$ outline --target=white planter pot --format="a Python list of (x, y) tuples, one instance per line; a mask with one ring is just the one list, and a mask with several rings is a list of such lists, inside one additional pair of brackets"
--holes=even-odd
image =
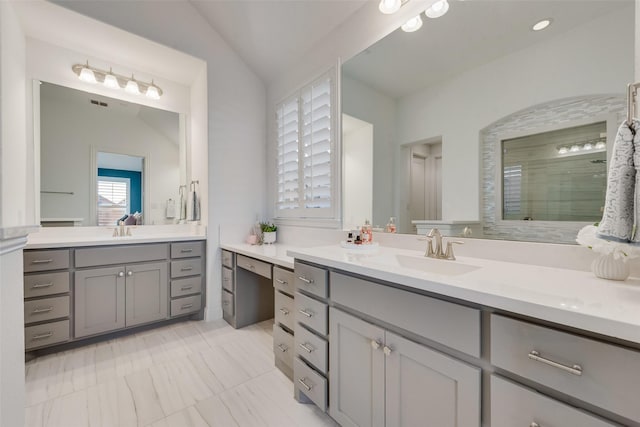
[(271, 244), (276, 242), (276, 232), (263, 232), (263, 243), (266, 244)]
[(630, 273), (629, 264), (621, 258), (615, 259), (612, 254), (607, 255), (599, 255), (592, 263), (591, 268), (593, 272), (597, 277), (605, 279), (623, 281), (627, 279)]

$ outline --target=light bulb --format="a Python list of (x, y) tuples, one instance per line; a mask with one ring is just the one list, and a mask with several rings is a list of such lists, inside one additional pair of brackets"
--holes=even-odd
[(132, 74), (132, 78), (127, 82), (125, 89), (126, 92), (133, 94), (139, 95), (140, 93), (139, 87)]
[(423, 23), (422, 20), (419, 15), (415, 17), (410, 19), (407, 22), (401, 26), (402, 30), (406, 32), (412, 32), (416, 31), (421, 28)]
[(384, 14), (392, 14), (398, 11), (402, 5), (402, 4), (401, 0), (381, 0), (379, 4), (379, 10)]
[(448, 12), (449, 6), (447, 0), (440, 0), (433, 4), (425, 11), (425, 15), (430, 18), (438, 18), (442, 16)]
[(89, 67), (88, 62), (87, 60), (87, 64), (81, 69), (79, 76), (79, 80), (90, 83), (96, 83), (97, 81), (94, 72)]
[(103, 83), (105, 87), (112, 88), (110, 89), (115, 89), (120, 87), (116, 76), (113, 73), (111, 68), (109, 72), (110, 73), (105, 74), (104, 81)]
[(583, 150), (588, 151), (593, 149), (593, 145), (590, 143), (585, 143), (583, 146)]
[(157, 86), (156, 87), (153, 81), (152, 81), (151, 85), (149, 85), (146, 92), (146, 96), (152, 99), (156, 100), (160, 99), (160, 95)]
[(599, 150), (607, 148), (606, 147), (606, 143), (601, 141), (597, 143), (596, 142), (595, 148)]
[(566, 147), (561, 147), (558, 149), (558, 153), (561, 154), (566, 154), (568, 152), (568, 148)]
[(576, 152), (580, 151), (580, 146), (576, 144), (575, 144), (571, 146), (570, 151), (571, 152)]
[(551, 23), (552, 22), (551, 19), (545, 19), (536, 23), (532, 26), (532, 30), (535, 31), (540, 31), (548, 27)]

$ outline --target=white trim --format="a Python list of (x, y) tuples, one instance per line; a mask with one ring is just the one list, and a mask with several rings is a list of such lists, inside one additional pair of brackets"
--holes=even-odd
[(5, 240), (0, 240), (0, 256), (23, 249), (27, 243), (27, 239), (26, 235), (21, 237), (12, 238)]
[(342, 222), (340, 219), (328, 218), (314, 218), (310, 217), (300, 218), (286, 218), (283, 217), (279, 218), (275, 218), (274, 223), (279, 226), (296, 226), (314, 228), (337, 229), (342, 229)]

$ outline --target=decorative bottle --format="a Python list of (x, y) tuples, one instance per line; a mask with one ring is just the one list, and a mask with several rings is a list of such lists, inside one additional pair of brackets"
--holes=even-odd
[(373, 239), (372, 227), (369, 220), (367, 219), (361, 229), (362, 235), (362, 240), (364, 244), (372, 243)]
[(396, 233), (397, 230), (395, 222), (395, 217), (390, 217), (389, 222), (387, 223), (385, 231), (389, 233)]

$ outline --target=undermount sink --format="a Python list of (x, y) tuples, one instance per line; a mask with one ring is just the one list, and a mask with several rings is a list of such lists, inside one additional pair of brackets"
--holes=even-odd
[(403, 255), (396, 255), (396, 258), (400, 266), (407, 268), (424, 272), (442, 275), (455, 276), (471, 272), (481, 268), (481, 267), (450, 260), (446, 260), (423, 257), (418, 257)]
[(372, 257), (368, 259), (365, 263), (373, 265), (400, 267), (426, 273), (448, 276), (456, 276), (472, 272), (481, 268), (480, 266), (468, 264), (458, 261), (428, 258), (423, 256), (417, 256), (398, 254), (393, 255)]

